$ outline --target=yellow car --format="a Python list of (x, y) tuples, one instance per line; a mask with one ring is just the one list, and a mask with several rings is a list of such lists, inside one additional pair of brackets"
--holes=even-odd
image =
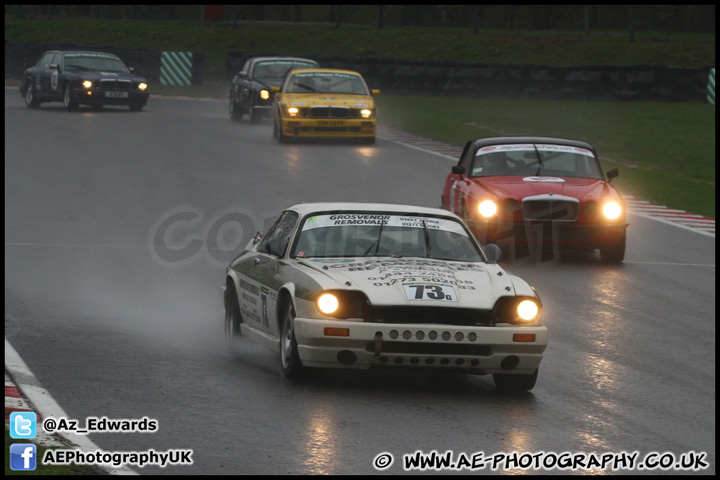
[(283, 143), (293, 138), (304, 137), (357, 137), (370, 144), (375, 142), (377, 122), (377, 110), (372, 95), (379, 95), (379, 90), (370, 91), (361, 75), (354, 71), (334, 69), (295, 69), (288, 73), (281, 87), (276, 87), (271, 90), (274, 94), (274, 137)]

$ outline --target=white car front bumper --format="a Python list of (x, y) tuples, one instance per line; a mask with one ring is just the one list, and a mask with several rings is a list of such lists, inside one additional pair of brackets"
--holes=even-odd
[(479, 374), (502, 373), (531, 374), (538, 368), (547, 344), (547, 330), (545, 326), (533, 327), (503, 326), (463, 326), (432, 324), (399, 324), (320, 320), (297, 317), (294, 324), (299, 356), (304, 366), (364, 369), (377, 366), (448, 368)]

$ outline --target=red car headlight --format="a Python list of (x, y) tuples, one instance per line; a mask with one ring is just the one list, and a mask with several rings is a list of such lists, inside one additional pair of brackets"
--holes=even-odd
[(606, 203), (603, 207), (602, 212), (605, 217), (610, 220), (615, 220), (621, 217), (623, 213), (622, 206), (616, 202), (612, 201)]
[(497, 205), (494, 201), (488, 199), (481, 202), (478, 206), (478, 211), (483, 218), (490, 218), (496, 215), (498, 210)]

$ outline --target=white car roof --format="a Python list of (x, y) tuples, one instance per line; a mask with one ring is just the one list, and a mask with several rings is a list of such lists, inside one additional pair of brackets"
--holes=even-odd
[(457, 215), (447, 210), (436, 208), (425, 207), (397, 204), (373, 203), (354, 202), (321, 202), (317, 203), (305, 203), (293, 205), (286, 210), (295, 210), (302, 216), (317, 212), (328, 211), (372, 211), (395, 212), (404, 214), (427, 215), (439, 215), (453, 218), (460, 219)]

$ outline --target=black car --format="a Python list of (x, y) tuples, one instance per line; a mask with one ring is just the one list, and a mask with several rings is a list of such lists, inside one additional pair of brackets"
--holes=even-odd
[(44, 53), (36, 65), (24, 71), (19, 89), (28, 107), (37, 108), (42, 102), (62, 101), (66, 109), (73, 110), (79, 105), (89, 105), (95, 108), (100, 108), (105, 105), (127, 105), (133, 111), (139, 111), (147, 104), (149, 93), (148, 82), (144, 77), (134, 74), (115, 54), (85, 51), (49, 51)]
[(249, 114), (249, 118), (252, 123), (259, 121), (263, 116), (270, 116), (272, 112), (273, 99), (270, 91), (272, 87), (279, 87), (285, 75), (290, 69), (305, 68), (318, 68), (318, 63), (309, 59), (290, 57), (254, 57), (247, 60), (242, 69), (233, 79), (229, 96), (229, 112), (231, 120), (241, 120), (244, 114)]

